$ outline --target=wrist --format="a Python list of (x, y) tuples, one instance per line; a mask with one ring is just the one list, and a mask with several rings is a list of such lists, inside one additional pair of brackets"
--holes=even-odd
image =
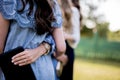
[(41, 43), (40, 46), (34, 49), (34, 52), (38, 54), (39, 55), (44, 55), (44, 54), (46, 51), (43, 45)]
[(45, 50), (46, 50), (44, 54), (45, 55), (46, 55), (50, 52), (50, 48), (51, 48), (49, 44), (45, 42), (42, 43), (42, 44)]

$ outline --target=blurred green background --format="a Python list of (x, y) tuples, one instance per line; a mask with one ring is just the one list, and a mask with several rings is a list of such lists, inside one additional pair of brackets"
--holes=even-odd
[(102, 39), (97, 36), (96, 36), (92, 38), (85, 37), (87, 38), (83, 37), (82, 36), (80, 43), (76, 49), (76, 56), (79, 57), (93, 59), (100, 59), (104, 60), (115, 61), (120, 62), (120, 42), (105, 40), (107, 39)]
[(75, 58), (74, 71), (74, 80), (120, 80), (120, 42), (106, 39), (104, 38), (99, 37), (99, 35), (91, 37), (81, 37), (81, 40), (78, 46), (75, 50), (76, 60)]
[[(81, 37), (80, 42), (78, 46), (75, 50), (75, 56), (74, 73), (74, 80), (120, 80), (120, 23), (119, 25), (120, 18), (118, 13), (120, 13), (120, 10), (118, 10), (120, 7), (118, 4), (120, 1), (118, 0), (80, 0), (81, 9), (83, 17), (81, 29)], [(108, 12), (105, 14), (99, 11), (99, 9), (106, 9), (103, 11)], [(108, 19), (110, 20), (107, 20)]]

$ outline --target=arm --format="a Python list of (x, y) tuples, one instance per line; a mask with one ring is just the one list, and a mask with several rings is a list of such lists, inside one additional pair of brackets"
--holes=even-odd
[(33, 49), (26, 49), (22, 52), (19, 53), (12, 57), (12, 63), (14, 63), (14, 65), (24, 66), (25, 65), (30, 64), (36, 61), (39, 57), (43, 55), (47, 52), (46, 48), (45, 48), (43, 43), (42, 42), (39, 46)]
[(0, 12), (0, 53), (3, 52), (4, 47), (7, 35), (9, 27), (9, 21), (3, 18), (3, 17)]
[[(28, 49), (28, 50), (26, 50), (14, 56), (12, 59), (13, 64), (14, 63), (15, 65), (23, 66), (24, 65), (30, 64), (35, 61), (35, 60), (38, 59), (38, 57), (39, 57), (46, 53), (46, 50), (43, 44), (40, 45), (40, 46), (34, 49)], [(62, 19), (60, 12), (59, 12), (58, 6), (56, 2), (58, 1), (54, 0), (56, 4), (56, 7), (53, 9), (53, 12), (56, 12), (54, 14), (55, 17), (56, 17), (56, 21), (55, 22), (53, 22), (51, 24), (52, 27), (61, 27), (62, 21), (61, 19)], [(59, 30), (56, 28), (55, 31), (53, 32), (54, 33), (54, 36), (59, 36), (59, 34), (61, 34), (61, 30)], [(51, 41), (48, 40), (46, 39), (44, 42), (48, 42), (48, 44), (51, 44), (51, 41), (53, 41), (53, 39), (51, 39)], [(51, 49), (52, 51), (55, 50), (53, 49), (54, 48), (54, 45), (55, 43), (51, 45), (52, 47), (51, 47), (52, 49)], [(58, 33), (56, 34), (56, 32), (57, 32), (56, 29), (58, 30)], [(55, 38), (56, 41), (58, 41), (58, 39)], [(60, 54), (64, 52), (62, 50)], [(57, 45), (59, 42), (57, 42)], [(63, 41), (63, 38), (62, 38)], [(59, 47), (56, 47), (59, 48)], [(63, 34), (63, 33), (62, 34)], [(49, 38), (48, 39), (49, 39)], [(53, 42), (52, 43), (53, 43)], [(62, 46), (62, 45), (61, 45)]]
[(52, 34), (53, 34), (53, 37), (55, 41), (56, 46), (56, 50), (54, 54), (54, 56), (57, 60), (62, 62), (63, 66), (64, 65), (67, 63), (68, 59), (66, 55), (64, 54), (66, 50), (66, 46), (65, 41), (63, 34), (63, 32), (62, 28), (55, 28)]
[[(55, 28), (55, 30), (53, 32), (53, 38), (49, 39), (49, 35), (48, 37), (46, 37), (45, 41), (41, 44), (39, 44), (41, 45), (36, 48), (32, 49), (27, 49), (24, 51), (12, 57), (12, 62), (16, 65), (22, 66), (25, 65), (30, 64), (34, 62), (36, 60), (41, 56), (45, 54), (47, 51), (44, 44), (43, 45), (44, 42), (48, 42), (48, 44), (51, 44), (51, 40), (52, 42), (54, 37), (54, 39), (56, 44), (56, 50), (57, 56), (59, 56), (63, 54), (64, 53), (65, 53), (66, 46), (65, 45), (63, 34), (62, 29), (60, 28)], [(54, 48), (54, 45), (53, 46)]]
[(66, 49), (65, 38), (64, 40), (63, 32), (62, 28), (55, 28), (52, 34), (53, 34), (53, 37), (55, 41), (56, 47), (56, 56), (59, 56), (63, 54), (64, 52), (65, 54)]
[(59, 56), (64, 53), (65, 53), (66, 47), (64, 38), (63, 33), (62, 26), (62, 22), (63, 22), (61, 10), (59, 5), (57, 1), (58, 0), (53, 0), (55, 4), (55, 7), (53, 8), (54, 18), (55, 16), (55, 20), (56, 21), (52, 22), (51, 26), (55, 28), (54, 29), (52, 33), (53, 37), (55, 41), (56, 51), (57, 56)]
[(65, 33), (65, 35), (64, 35), (66, 40), (70, 41), (72, 44), (73, 49), (74, 48), (78, 45), (80, 38), (80, 25), (79, 16), (80, 18), (79, 11), (75, 8), (73, 8), (72, 11), (71, 24), (72, 22), (72, 34)]
[(63, 21), (60, 7), (56, 0), (53, 1), (56, 3), (56, 7), (53, 9), (55, 18), (56, 18), (56, 21), (52, 23), (52, 26), (55, 27), (53, 33), (52, 34), (55, 41), (56, 51), (54, 52), (54, 56), (57, 60), (63, 62), (61, 63), (66, 64), (67, 60), (67, 56), (64, 54), (66, 50), (66, 46), (64, 37), (62, 27), (61, 29), (62, 25), (62, 21)]

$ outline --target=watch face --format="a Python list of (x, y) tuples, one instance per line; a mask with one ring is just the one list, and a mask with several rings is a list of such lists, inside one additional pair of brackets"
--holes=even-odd
[(50, 49), (50, 45), (47, 43), (43, 43), (44, 46), (46, 50), (45, 56), (46, 55), (49, 53)]
[(47, 50), (51, 49), (50, 48), (50, 45), (46, 43), (44, 44), (46, 45), (44, 45)]

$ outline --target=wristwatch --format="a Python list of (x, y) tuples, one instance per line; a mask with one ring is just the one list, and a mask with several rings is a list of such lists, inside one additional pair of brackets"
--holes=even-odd
[(45, 54), (43, 55), (47, 55), (50, 51), (50, 45), (48, 43), (44, 42), (43, 41), (43, 45), (46, 50)]

